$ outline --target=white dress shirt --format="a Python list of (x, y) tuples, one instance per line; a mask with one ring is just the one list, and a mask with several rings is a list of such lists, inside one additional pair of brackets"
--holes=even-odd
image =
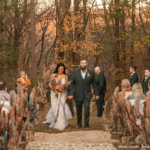
[(85, 78), (87, 71), (87, 69), (84, 71), (81, 70), (81, 75), (83, 79)]
[(145, 80), (148, 80), (146, 79), (150, 76), (146, 77), (145, 76)]
[(135, 72), (134, 72), (130, 75), (132, 76)]
[(101, 71), (100, 70), (97, 74), (97, 77), (98, 75)]

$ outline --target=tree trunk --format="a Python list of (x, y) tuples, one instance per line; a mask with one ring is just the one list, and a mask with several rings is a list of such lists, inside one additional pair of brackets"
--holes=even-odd
[(123, 68), (122, 71), (123, 76), (125, 79), (127, 74), (126, 65), (126, 38), (125, 23), (125, 15), (126, 15), (124, 11), (124, 6), (122, 7), (122, 11), (121, 26), (121, 32), (123, 39), (121, 41), (121, 48), (123, 53), (122, 64), (123, 64), (122, 67)]
[[(3, 10), (3, 3), (1, 0), (0, 5), (0, 50), (2, 53), (3, 49), (1, 42), (3, 39), (3, 35), (2, 37), (3, 33), (3, 16), (2, 18)], [(3, 73), (3, 71), (2, 67), (4, 64), (1, 60), (0, 65), (0, 77)], [(2, 58), (4, 57), (2, 56), (1, 56)]]
[(31, 73), (33, 78), (36, 79), (37, 77), (37, 66), (36, 59), (35, 44), (35, 14), (34, 9), (35, 7), (34, 0), (31, 0), (31, 25), (30, 40), (31, 54)]
[[(75, 63), (79, 64), (80, 60), (79, 49), (79, 44), (78, 46), (79, 39), (80, 37), (78, 23), (79, 25), (79, 19), (75, 19), (76, 20), (75, 25), (75, 33), (74, 38), (77, 44), (76, 43), (77, 47), (76, 45), (76, 51), (78, 52), (74, 52), (73, 55), (73, 59), (74, 63)], [(74, 0), (74, 10), (75, 18), (77, 18), (77, 17), (79, 14), (79, 5), (81, 0)]]
[(18, 55), (17, 54), (18, 58), (14, 60), (14, 65), (17, 69), (18, 68), (18, 64), (19, 58), (20, 55), (18, 54), (20, 53), (19, 50), (20, 35), (19, 32), (19, 22), (18, 24), (19, 18), (19, 11), (18, 4), (18, 0), (16, 0), (15, 3), (15, 11), (14, 26), (14, 49), (15, 51)]
[(118, 8), (120, 0), (115, 0), (115, 8), (116, 6), (115, 10), (116, 8), (115, 15), (115, 30), (114, 34), (115, 40), (113, 54), (113, 59), (116, 71), (115, 76), (116, 80), (114, 81), (116, 81), (116, 85), (120, 85), (120, 76), (119, 78), (120, 73), (119, 69), (120, 67), (119, 60), (120, 62), (119, 55), (120, 46), (119, 33), (119, 17), (120, 9)]
[(64, 52), (61, 45), (64, 45), (64, 39), (63, 41), (64, 33), (62, 21), (63, 17), (65, 13), (65, 0), (61, 0), (59, 3), (59, 10), (58, 19), (59, 33), (59, 39), (60, 39), (59, 43), (60, 41), (59, 46), (59, 57), (62, 59), (64, 59)]
[[(136, 10), (135, 5), (135, 0), (132, 0), (132, 35), (131, 48), (132, 55), (133, 55), (134, 47), (134, 38), (135, 24), (135, 8)], [(130, 57), (131, 63), (132, 66), (133, 64), (133, 56)]]
[(56, 9), (57, 19), (57, 28), (58, 32), (57, 33), (59, 38), (58, 51), (58, 57), (60, 57), (60, 59), (64, 59), (64, 50), (61, 48), (63, 48), (62, 45), (64, 45), (64, 38), (65, 32), (63, 28), (64, 27), (62, 21), (63, 23), (64, 18), (65, 20), (65, 15), (66, 15), (68, 10), (70, 7), (71, 1), (69, 0), (62, 0), (58, 2), (58, 0), (55, 0)]
[[(86, 6), (87, 0), (83, 0), (83, 32), (85, 30), (87, 22), (86, 17)], [(85, 33), (83, 36), (83, 42), (85, 39)]]

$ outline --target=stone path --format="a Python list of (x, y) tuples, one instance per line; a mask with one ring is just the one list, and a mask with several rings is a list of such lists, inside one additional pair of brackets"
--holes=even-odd
[(34, 137), (34, 141), (27, 144), (26, 150), (39, 150), (37, 149), (44, 150), (104, 150), (116, 150), (112, 144), (110, 143), (118, 142), (117, 140), (111, 139), (111, 133), (99, 130), (97, 131), (85, 131), (69, 132), (59, 133), (55, 134), (36, 132)]

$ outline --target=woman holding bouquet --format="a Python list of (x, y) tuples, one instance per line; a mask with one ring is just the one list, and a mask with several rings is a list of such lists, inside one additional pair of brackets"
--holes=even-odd
[(48, 127), (60, 130), (62, 130), (68, 126), (68, 124), (67, 120), (72, 119), (71, 111), (66, 103), (67, 96), (68, 94), (67, 87), (68, 87), (70, 82), (68, 82), (68, 78), (65, 74), (65, 65), (63, 63), (59, 63), (55, 69), (54, 73), (51, 75), (50, 80), (49, 87), (50, 85), (51, 91), (51, 107), (46, 117), (47, 121), (42, 123), (50, 123), (50, 126)]

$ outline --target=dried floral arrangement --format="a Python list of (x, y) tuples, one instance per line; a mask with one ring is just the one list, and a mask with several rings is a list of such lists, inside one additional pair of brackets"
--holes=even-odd
[[(147, 93), (146, 98), (146, 99), (143, 105), (141, 105), (141, 97), (138, 93), (133, 96), (135, 96), (135, 100), (134, 107), (132, 106), (130, 101), (129, 100), (125, 100), (125, 93), (124, 91), (120, 92), (118, 86), (115, 90), (113, 95), (109, 98), (104, 107), (104, 111), (103, 116), (104, 117), (107, 119), (113, 118), (113, 123), (114, 123), (112, 128), (111, 131), (112, 132), (122, 132), (123, 134), (123, 136), (129, 136), (131, 141), (143, 145), (141, 144), (145, 144), (150, 145), (150, 108), (149, 110), (150, 104), (150, 91)], [(141, 125), (137, 123), (138, 118), (141, 122)], [(141, 110), (141, 106), (142, 108), (142, 113)]]
[[(9, 106), (9, 112), (7, 116), (4, 110), (2, 113), (2, 109), (3, 105), (0, 105), (0, 149), (3, 150), (24, 150), (27, 143), (25, 136), (25, 130), (35, 131), (34, 130), (34, 125), (32, 124), (34, 119), (37, 117), (37, 107), (32, 98), (30, 98), (30, 102), (28, 102), (28, 96), (27, 91), (24, 95), (23, 93), (21, 85), (18, 85), (17, 89), (18, 93), (17, 96), (14, 91), (11, 91), (10, 93), (12, 104), (12, 106)], [(35, 114), (33, 115), (30, 114)]]
[[(54, 76), (51, 76), (50, 83), (51, 81), (52, 86), (52, 90), (55, 91), (62, 92), (66, 90), (66, 91), (69, 90), (69, 86), (71, 82), (72, 81), (68, 81), (63, 84), (62, 85), (62, 80), (61, 79), (57, 81)], [(59, 95), (57, 94), (56, 94), (57, 96)]]
[(54, 68), (54, 66), (52, 65), (49, 70), (46, 71), (45, 69), (43, 73), (42, 80), (40, 81), (38, 81), (38, 86), (36, 86), (32, 89), (31, 94), (32, 99), (36, 102), (34, 103), (38, 103), (41, 110), (43, 108), (45, 109), (47, 102), (47, 97), (46, 95), (48, 91), (47, 88), (50, 86), (46, 83), (48, 83), (50, 77), (53, 72)]

